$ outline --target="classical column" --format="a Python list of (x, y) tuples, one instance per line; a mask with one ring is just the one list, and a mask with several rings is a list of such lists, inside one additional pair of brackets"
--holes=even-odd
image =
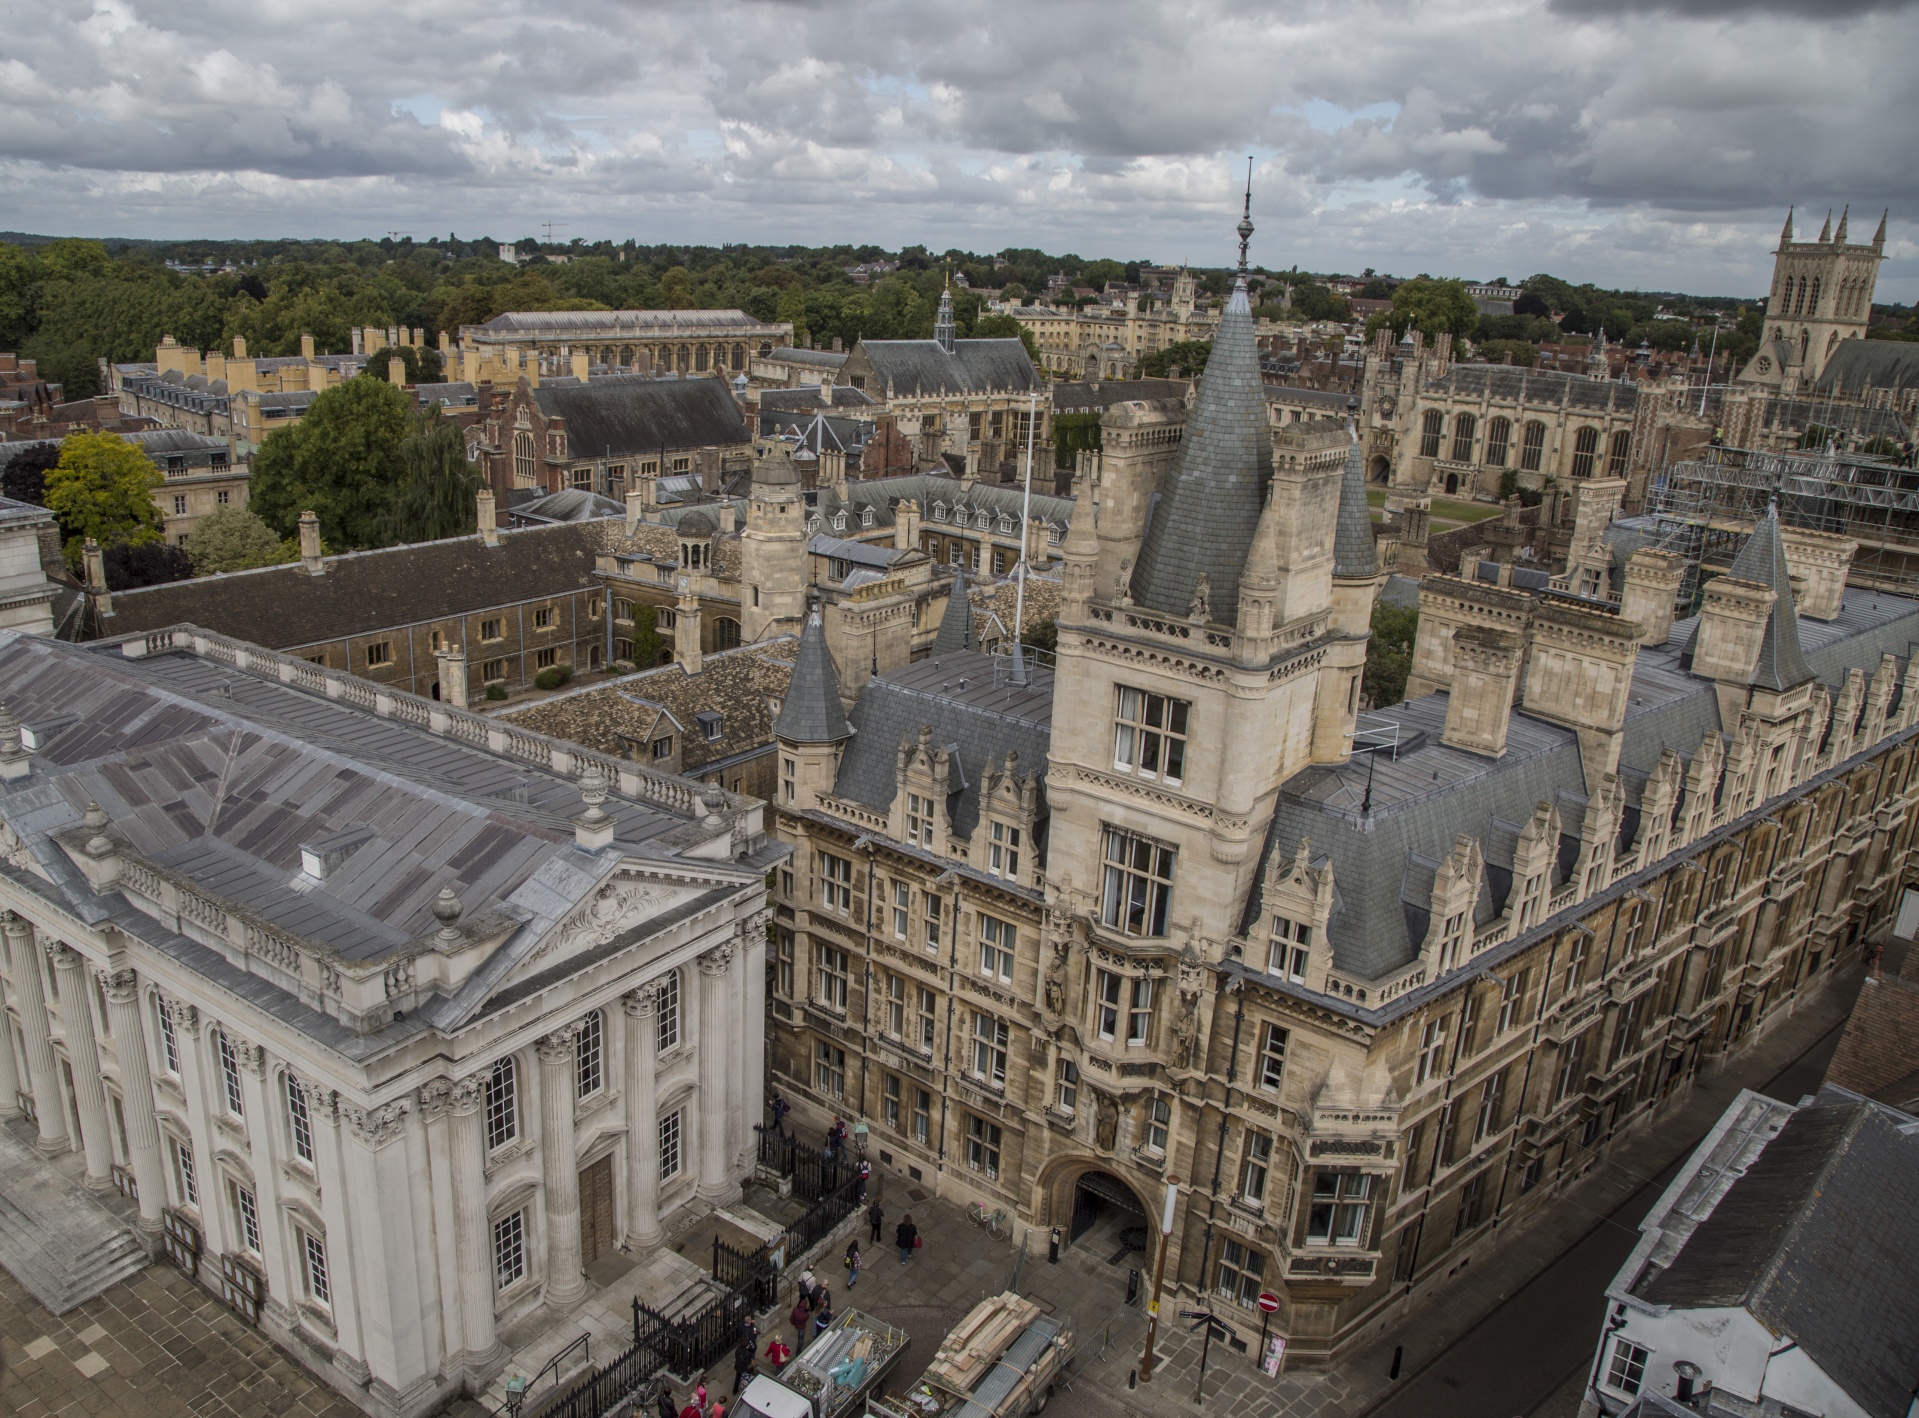
[[(417, 1101), (422, 1124), (427, 1164), (429, 1234), (442, 1241), (451, 1234), (455, 1219), (451, 1174), (453, 1168), (448, 1117), (451, 1089), (450, 1081), (440, 1077), (419, 1088)], [(463, 1348), (458, 1272), (458, 1238), (454, 1236), (452, 1245), (437, 1243), (432, 1246), (431, 1265), (440, 1321), (439, 1348), (446, 1361), (441, 1365), (448, 1373)]]
[(404, 1097), (373, 1108), (342, 1105), (341, 1114), (347, 1126), (341, 1138), (356, 1281), (355, 1299), (361, 1314), (364, 1360), (372, 1381), (370, 1396), (387, 1399), (391, 1410), (412, 1411), (396, 1398), (410, 1397), (428, 1376), (427, 1343), (423, 1330), (421, 1290), (409, 1192), (413, 1182), (403, 1139), (413, 1099)]
[(22, 1090), (12, 1040), (12, 1030), (6, 1011), (6, 991), (4, 978), (0, 976), (0, 1120), (9, 1120), (19, 1115), (18, 1097)]
[(629, 1246), (648, 1250), (664, 1239), (658, 1216), (659, 1172), (656, 1065), (657, 1027), (657, 986), (649, 986), (625, 995), (627, 1072), (628, 1076), (626, 1093), (629, 1146)]
[(63, 1023), (85, 1158), (85, 1186), (101, 1191), (111, 1186), (112, 1151), (105, 1096), (91, 1006), (88, 996), (88, 977), (85, 958), (63, 942), (54, 946), (53, 957), (60, 979)]
[[(727, 973), (735, 952), (731, 941), (716, 947), (699, 957), (700, 997), (699, 1032), (697, 1041), (699, 1085), (699, 1141), (700, 1159), (697, 1192), (707, 1200), (726, 1197), (730, 1191), (726, 1161), (727, 1055), (735, 1043), (728, 1030), (730, 1004)], [(733, 1021), (740, 1030), (745, 1030), (746, 1021)]]
[(765, 1117), (765, 1072), (768, 1032), (763, 1025), (766, 1015), (766, 929), (771, 913), (761, 909), (748, 919), (743, 940), (743, 986), (746, 1002), (741, 1020), (746, 1043), (739, 1050), (743, 1069), (742, 1102), (738, 1122), (749, 1170), (757, 1153), (757, 1139), (752, 1125)]
[(21, 1029), (38, 1130), (37, 1148), (50, 1154), (68, 1150), (69, 1145), (55, 1057), (51, 1045), (43, 975), (43, 958), (30, 925), (20, 916), (10, 915), (4, 925), (9, 956), (13, 963), (13, 982), (18, 994)]
[(583, 1272), (574, 1118), (577, 1098), (576, 1052), (578, 1025), (568, 1025), (544, 1037), (537, 1046), (540, 1069), (541, 1145), (547, 1236), (547, 1280), (543, 1297), (546, 1304), (562, 1311), (580, 1299), (586, 1290)]
[(483, 1118), (486, 1079), (478, 1074), (453, 1083), (449, 1097), (449, 1138), (458, 1296), (464, 1366), (479, 1378), (500, 1356), (495, 1320), (495, 1289), (492, 1271), (491, 1236), (485, 1191)]
[[(118, 1060), (129, 1160), (138, 1190), (140, 1228), (146, 1231), (158, 1231), (162, 1225), (166, 1199), (164, 1169), (155, 1114), (150, 1066), (136, 976), (132, 970), (120, 970), (109, 975), (106, 993)], [(270, 1201), (271, 1186), (262, 1195)]]
[[(339, 1342), (333, 1355), (333, 1366), (356, 1385), (364, 1385), (370, 1376), (362, 1335), (362, 1320), (356, 1283), (358, 1270), (351, 1241), (349, 1182), (341, 1124), (343, 1111), (338, 1094), (332, 1090), (309, 1090), (308, 1100), (316, 1147), (316, 1170), (320, 1179), (320, 1198), (331, 1293), (329, 1306)], [(295, 1266), (304, 1266), (304, 1257), (295, 1256)]]

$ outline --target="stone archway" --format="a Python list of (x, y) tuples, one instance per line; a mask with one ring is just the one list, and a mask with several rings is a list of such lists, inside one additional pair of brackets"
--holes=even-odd
[(1390, 480), (1390, 462), (1384, 455), (1375, 455), (1371, 461), (1368, 476), (1369, 482), (1378, 485), (1387, 485)]
[(1447, 473), (1445, 480), (1445, 491), (1449, 494), (1457, 494), (1459, 490), (1459, 475), (1455, 473)]
[(1136, 1184), (1115, 1172), (1104, 1158), (1082, 1157), (1061, 1159), (1040, 1187), (1046, 1224), (1059, 1227), (1063, 1245), (1089, 1247), (1098, 1260), (1109, 1261), (1117, 1267), (1147, 1267), (1158, 1242), (1156, 1216)]

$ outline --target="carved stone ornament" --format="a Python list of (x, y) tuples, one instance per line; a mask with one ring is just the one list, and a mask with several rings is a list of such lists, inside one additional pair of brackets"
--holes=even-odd
[(0, 857), (17, 868), (37, 875), (42, 874), (42, 869), (22, 839), (8, 824), (0, 823)]
[(405, 1115), (411, 1110), (411, 1101), (403, 1099), (369, 1110), (364, 1110), (345, 1104), (340, 1105), (340, 1112), (356, 1139), (370, 1150), (378, 1150), (394, 1140), (400, 1135)]
[(435, 1079), (422, 1086), (419, 1091), (419, 1104), (422, 1118), (429, 1122), (437, 1120), (447, 1112), (451, 1100), (452, 1084), (447, 1079)]
[(649, 888), (634, 880), (617, 878), (604, 884), (594, 896), (564, 919), (527, 959), (535, 960), (551, 952), (557, 945), (568, 954), (607, 944), (652, 915), (669, 899), (665, 892)]
[(1047, 1013), (1056, 1016), (1063, 1015), (1065, 1007), (1065, 980), (1070, 949), (1069, 940), (1062, 938), (1054, 943), (1050, 959), (1046, 969), (1044, 983), (1044, 1006)]
[(1096, 1114), (1096, 1145), (1101, 1151), (1111, 1152), (1115, 1149), (1117, 1141), (1118, 1103), (1114, 1098), (1104, 1092), (1094, 1091)]
[(476, 1074), (453, 1081), (450, 1087), (448, 1102), (451, 1109), (455, 1114), (464, 1115), (475, 1113), (484, 1102), (487, 1084), (486, 1077)]
[(657, 1013), (659, 986), (657, 982), (637, 988), (623, 996), (623, 1006), (628, 1016), (644, 1019), (651, 1018)]
[(121, 969), (108, 974), (106, 978), (106, 994), (110, 1003), (122, 1005), (134, 1003), (137, 997), (138, 980), (136, 972), (130, 969)]
[(701, 973), (710, 976), (723, 975), (727, 970), (734, 953), (734, 946), (728, 942), (717, 946), (698, 957), (698, 965)]
[(1175, 1054), (1176, 1062), (1181, 1065), (1189, 1064), (1198, 1029), (1198, 994), (1180, 990), (1174, 1025)]

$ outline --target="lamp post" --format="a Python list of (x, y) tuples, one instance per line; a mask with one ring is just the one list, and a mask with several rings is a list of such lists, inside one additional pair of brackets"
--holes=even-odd
[(1165, 1266), (1173, 1225), (1177, 1194), (1177, 1178), (1168, 1176), (1162, 1212), (1160, 1241), (1155, 1261), (1153, 1281), (1147, 1308), (1148, 1319), (1143, 1352), (1138, 1372), (1139, 1383), (1151, 1382), (1154, 1359), (1154, 1345)]

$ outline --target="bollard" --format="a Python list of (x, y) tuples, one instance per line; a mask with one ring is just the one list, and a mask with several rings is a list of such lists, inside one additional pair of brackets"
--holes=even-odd
[(1141, 1279), (1140, 1272), (1137, 1268), (1130, 1268), (1128, 1272), (1127, 1291), (1125, 1303), (1129, 1306), (1137, 1305), (1139, 1297)]
[(1137, 1385), (1138, 1373), (1137, 1369), (1129, 1370), (1128, 1385), (1128, 1389), (1136, 1389)]
[(1048, 1262), (1056, 1265), (1059, 1261), (1061, 1246), (1061, 1232), (1059, 1227), (1053, 1226), (1050, 1232)]

